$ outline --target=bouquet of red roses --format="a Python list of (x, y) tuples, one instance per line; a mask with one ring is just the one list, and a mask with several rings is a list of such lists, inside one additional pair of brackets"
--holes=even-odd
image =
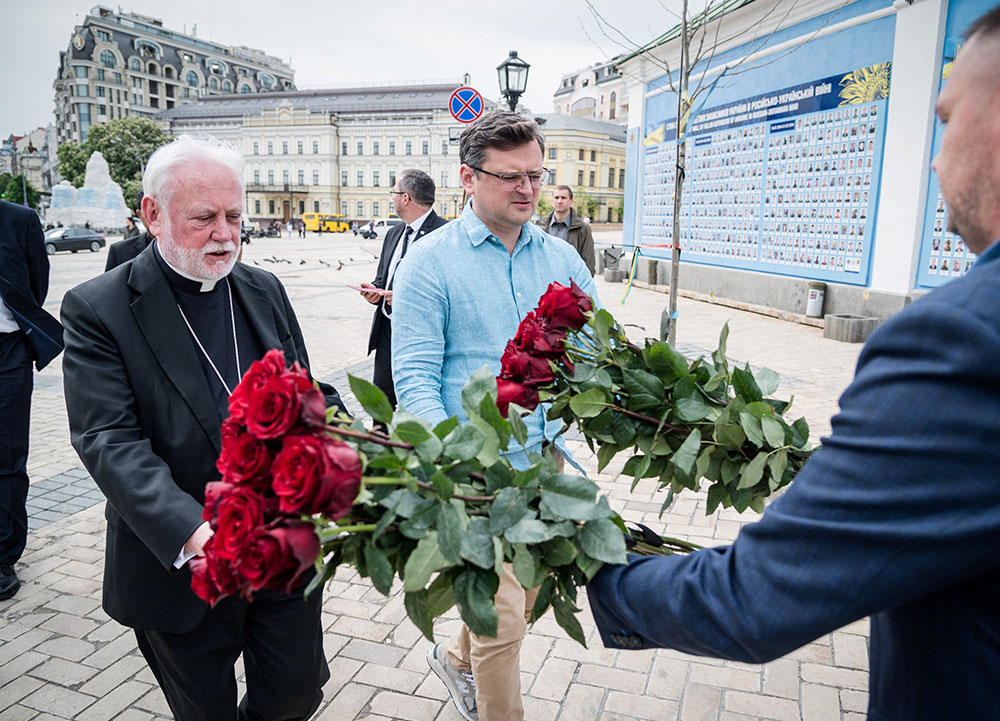
[(536, 408), (541, 401), (548, 404), (547, 416), (579, 428), (603, 469), (617, 453), (629, 453), (623, 472), (636, 478), (655, 478), (666, 491), (664, 510), (682, 489), (698, 490), (702, 479), (709, 481), (707, 507), (709, 515), (719, 506), (763, 511), (765, 498), (790, 482), (810, 454), (808, 425), (803, 417), (790, 424), (785, 418), (791, 403), (766, 397), (777, 389), (780, 377), (769, 369), (730, 368), (725, 355), (728, 327), (723, 327), (719, 347), (708, 361), (702, 358), (691, 362), (663, 341), (647, 339), (642, 347), (631, 342), (607, 310), (595, 310), (591, 300), (572, 280), (569, 288), (553, 282), (505, 348), (498, 383), (498, 408), (504, 416)]

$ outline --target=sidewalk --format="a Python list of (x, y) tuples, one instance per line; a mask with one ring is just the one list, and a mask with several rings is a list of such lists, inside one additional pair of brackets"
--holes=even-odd
[[(103, 498), (69, 444), (59, 362), (37, 375), (32, 412), (28, 547), (17, 569), (24, 585), (15, 598), (0, 603), (0, 717), (6, 721), (61, 719), (138, 721), (171, 718), (162, 695), (135, 646), (133, 633), (108, 618), (100, 608), (104, 539)], [(693, 657), (670, 651), (625, 652), (602, 648), (584, 598), (580, 619), (588, 638), (588, 650), (571, 641), (549, 615), (534, 625), (525, 640), (522, 653), (522, 689), (529, 721), (751, 720), (808, 721), (863, 721), (867, 702), (868, 621), (854, 623), (770, 664), (750, 665)], [(425, 664), (428, 643), (406, 618), (400, 591), (386, 599), (350, 569), (342, 568), (324, 592), (325, 646), (331, 670), (320, 721), (461, 721), (441, 683)], [(365, 355), (372, 308), (344, 285), (372, 279), (380, 243), (327, 233), (323, 238), (254, 240), (243, 260), (277, 273), (288, 290), (305, 335), (314, 374), (335, 384), (353, 411), (359, 408), (346, 383), (346, 373), (371, 378), (371, 359)], [(825, 340), (820, 329), (681, 298), (679, 304), (678, 349), (690, 356), (714, 350), (722, 324), (730, 322), (728, 355), (733, 361), (772, 368), (782, 377), (778, 397), (795, 396), (792, 415), (808, 418), (814, 441), (827, 433), (837, 398), (851, 379), (860, 346)], [(727, 510), (705, 517), (703, 496), (680, 497), (664, 517), (657, 517), (662, 499), (645, 480), (629, 494), (630, 479), (595, 473), (596, 461), (580, 441), (572, 449), (626, 520), (640, 521), (666, 534), (709, 545), (731, 542), (743, 523), (754, 521)], [(597, 282), (603, 304), (639, 338), (656, 334), (667, 295), (634, 287), (625, 305), (618, 305), (626, 286)], [(55, 313), (65, 290), (103, 270), (105, 254), (53, 255), (49, 311)], [(459, 626), (455, 609), (435, 626), (435, 636), (446, 638)]]

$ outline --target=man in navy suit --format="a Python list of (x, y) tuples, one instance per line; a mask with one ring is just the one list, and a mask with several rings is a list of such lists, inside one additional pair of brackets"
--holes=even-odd
[(385, 393), (395, 409), (396, 399), (392, 377), (391, 354), (391, 322), (393, 281), (397, 266), (412, 244), (428, 233), (447, 223), (432, 210), (435, 199), (435, 184), (428, 174), (418, 169), (409, 169), (402, 172), (396, 184), (390, 192), (393, 197), (395, 212), (404, 221), (394, 226), (386, 235), (379, 261), (375, 280), (371, 283), (362, 283), (362, 296), (376, 307), (370, 333), (369, 352), (375, 351), (373, 383)]
[(29, 483), (26, 468), (29, 435), (30, 401), (33, 388), (32, 361), (40, 370), (61, 351), (62, 331), (57, 321), (42, 309), (49, 282), (49, 262), (44, 246), (42, 229), (37, 215), (31, 209), (0, 201), (0, 420), (0, 534), (0, 600), (12, 597), (21, 588), (14, 567), (25, 547), (27, 535), (26, 497)]
[(937, 115), (947, 124), (934, 166), (949, 209), (949, 225), (980, 257), (970, 272), (901, 311), (874, 334), (859, 359), (855, 380), (843, 394), (832, 432), (784, 495), (771, 504), (760, 521), (744, 527), (732, 546), (704, 550), (684, 557), (651, 557), (601, 569), (587, 591), (605, 645), (623, 648), (669, 647), (693, 654), (757, 663), (774, 659), (855, 620), (871, 615), (869, 720), (1000, 719), (1000, 372), (1000, 72), (1000, 7), (977, 20), (938, 100)]

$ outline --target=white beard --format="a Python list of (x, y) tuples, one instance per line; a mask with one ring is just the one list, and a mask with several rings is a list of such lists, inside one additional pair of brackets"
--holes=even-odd
[[(234, 241), (219, 242), (211, 241), (197, 249), (179, 247), (173, 242), (168, 227), (158, 239), (161, 251), (169, 262), (188, 275), (205, 280), (217, 280), (227, 276), (235, 265), (238, 247)], [(213, 260), (207, 253), (230, 250), (232, 254), (226, 262)]]

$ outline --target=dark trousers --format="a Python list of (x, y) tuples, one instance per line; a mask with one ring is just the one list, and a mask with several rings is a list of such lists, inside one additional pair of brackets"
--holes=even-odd
[(384, 324), (383, 329), (378, 335), (376, 341), (375, 356), (373, 376), (373, 384), (380, 388), (386, 395), (394, 410), (397, 404), (392, 375), (391, 352), (391, 331), (388, 324)]
[(13, 565), (20, 557), (25, 547), (27, 535), (27, 517), (25, 505), (29, 483), (26, 468), (28, 454), (30, 403), (33, 386), (32, 364), (23, 335), (19, 332), (0, 334), (0, 565)]
[[(237, 598), (224, 599), (190, 632), (180, 634), (135, 630), (139, 648), (162, 689), (176, 721), (304, 721), (312, 716), (322, 700), (322, 687), (330, 676), (323, 650), (320, 614), (322, 591), (318, 590), (304, 600), (301, 587), (288, 595), (270, 591), (259, 592), (250, 603)], [(246, 693), (237, 706), (237, 688), (234, 665), (242, 652), (244, 660)]]

